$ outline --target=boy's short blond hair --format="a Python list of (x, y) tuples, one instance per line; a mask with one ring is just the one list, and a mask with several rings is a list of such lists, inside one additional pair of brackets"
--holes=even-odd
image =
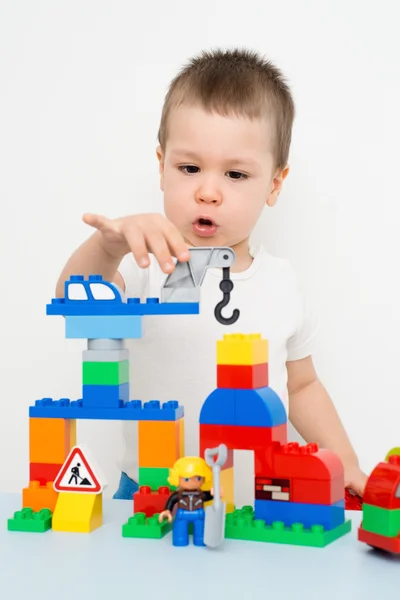
[(172, 81), (165, 98), (158, 134), (160, 147), (165, 151), (168, 132), (168, 118), (171, 110), (182, 105), (197, 105), (207, 110), (224, 116), (233, 115), (250, 118), (267, 118), (272, 123), (274, 138), (275, 169), (282, 169), (287, 165), (288, 161), (295, 110), (294, 100), (281, 72), (276, 66), (253, 51), (236, 49), (226, 50), (204, 51), (198, 56), (191, 59)]

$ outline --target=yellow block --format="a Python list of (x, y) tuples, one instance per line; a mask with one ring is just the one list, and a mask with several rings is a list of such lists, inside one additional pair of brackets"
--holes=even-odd
[(385, 458), (386, 463), (387, 462), (390, 456), (395, 455), (400, 455), (400, 447), (394, 447), (388, 452)]
[(83, 533), (89, 533), (102, 525), (102, 494), (61, 492), (59, 494), (52, 521), (52, 530), (57, 531)]
[[(223, 493), (222, 497), (222, 501), (226, 503), (226, 513), (234, 512), (234, 467), (232, 467), (227, 469), (221, 470), (220, 479), (221, 489)], [(213, 503), (213, 500), (205, 503), (205, 508)]]
[(217, 340), (217, 364), (222, 365), (256, 365), (268, 362), (269, 355), (268, 350), (268, 340), (261, 338), (261, 334), (252, 334), (248, 335), (240, 334), (225, 334), (222, 340)]
[(223, 500), (226, 504), (226, 512), (228, 513), (234, 511), (234, 467), (232, 467), (221, 471), (221, 487), (223, 491)]

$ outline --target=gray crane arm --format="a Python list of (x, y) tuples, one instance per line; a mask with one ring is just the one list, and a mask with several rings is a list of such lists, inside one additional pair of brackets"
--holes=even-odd
[(221, 268), (223, 276), (220, 284), (220, 288), (223, 293), (223, 300), (217, 304), (215, 311), (215, 315), (218, 321), (224, 324), (231, 324), (237, 321), (239, 317), (239, 312), (236, 308), (231, 317), (227, 318), (222, 316), (221, 311), (229, 302), (233, 284), (230, 278), (230, 266), (235, 262), (235, 253), (230, 247), (202, 247), (198, 248), (189, 248), (190, 258), (188, 262), (182, 263), (177, 263), (173, 273), (168, 276), (161, 291), (161, 302), (193, 302), (200, 303), (200, 288), (204, 279), (207, 268)]

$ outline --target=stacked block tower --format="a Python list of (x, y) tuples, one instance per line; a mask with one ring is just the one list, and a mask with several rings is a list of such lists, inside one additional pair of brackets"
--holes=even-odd
[[(142, 337), (142, 318), (146, 315), (181, 314), (195, 314), (199, 312), (199, 304), (194, 302), (161, 304), (158, 299), (150, 298), (145, 303), (134, 297), (122, 303), (118, 288), (96, 275), (85, 280), (82, 276), (73, 276), (65, 284), (65, 298), (53, 300), (47, 307), (47, 315), (65, 315), (66, 338), (87, 339), (87, 349), (83, 351), (82, 370), (82, 394), (79, 400), (42, 398), (29, 408), (29, 463), (29, 485), (22, 492), (22, 508), (8, 524), (11, 530), (45, 530), (49, 528), (49, 514), (52, 515), (52, 528), (65, 531), (88, 532), (101, 525), (101, 494), (89, 499), (87, 493), (80, 498), (67, 492), (58, 493), (54, 488), (54, 482), (76, 442), (76, 423), (78, 419), (131, 420), (138, 421), (140, 477), (141, 490), (138, 494), (136, 510), (146, 508), (147, 514), (165, 502), (165, 494), (170, 492), (167, 481), (169, 470), (184, 453), (184, 409), (174, 400), (161, 404), (156, 400), (143, 403), (139, 400), (130, 400), (129, 369), (129, 354), (125, 346), (125, 338), (137, 339)], [(40, 521), (46, 518), (46, 528), (32, 529), (32, 517)]]
[[(221, 478), (228, 512), (226, 527), (227, 537), (265, 541), (323, 546), (351, 530), (351, 521), (345, 521), (344, 500), (344, 472), (342, 463), (336, 455), (313, 444), (301, 446), (296, 443), (287, 443), (287, 417), (285, 408), (279, 397), (268, 385), (268, 341), (261, 338), (260, 334), (248, 335), (226, 335), (217, 344), (217, 387), (205, 401), (200, 416), (200, 454), (204, 454), (205, 449), (224, 442), (229, 449), (229, 458)], [(255, 478), (254, 485), (255, 500), (254, 507), (246, 507), (242, 510), (234, 511), (233, 483), (235, 450), (253, 450)]]

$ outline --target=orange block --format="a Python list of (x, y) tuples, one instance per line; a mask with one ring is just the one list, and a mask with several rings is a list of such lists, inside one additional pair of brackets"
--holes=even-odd
[(175, 462), (180, 457), (181, 441), (180, 443), (181, 435), (180, 434), (182, 426), (179, 421), (142, 421), (138, 423), (139, 455), (139, 467), (148, 467), (171, 468)]
[(55, 418), (30, 418), (29, 422), (30, 436), (30, 463), (38, 463), (63, 464), (73, 446), (76, 446), (76, 421), (72, 420)]
[(179, 449), (178, 447), (179, 458), (185, 456), (185, 436), (184, 421), (184, 417), (183, 417), (178, 421), (179, 425)]
[(22, 496), (23, 508), (30, 508), (35, 511), (39, 511), (46, 508), (54, 512), (58, 497), (58, 493), (53, 488), (53, 483), (49, 482), (46, 486), (41, 486), (39, 481), (31, 481), (28, 488), (24, 488)]

